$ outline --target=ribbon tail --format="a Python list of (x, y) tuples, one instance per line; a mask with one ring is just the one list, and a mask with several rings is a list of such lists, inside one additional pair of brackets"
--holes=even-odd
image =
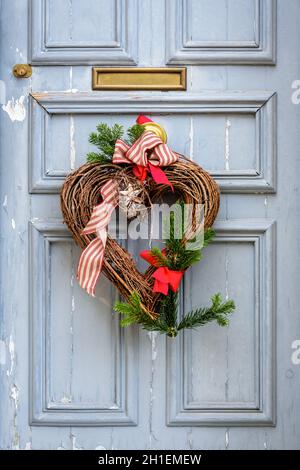
[(160, 281), (156, 279), (155, 279), (152, 291), (155, 293), (161, 293), (165, 295), (168, 295), (168, 290), (169, 288), (168, 283), (165, 283)]
[(169, 285), (168, 286), (169, 276), (169, 269), (166, 267), (160, 267), (153, 273), (152, 277), (155, 279), (153, 288), (153, 292), (161, 293), (165, 295), (168, 295)]
[(95, 287), (101, 271), (104, 257), (104, 253), (105, 247), (101, 239), (95, 238), (85, 249), (82, 253), (80, 259), (77, 274), (77, 278), (79, 283), (82, 288), (86, 290), (89, 295), (95, 296)]
[(148, 167), (151, 173), (153, 180), (158, 184), (162, 184), (170, 186), (171, 189), (174, 193), (174, 188), (172, 184), (168, 179), (166, 175), (162, 169), (157, 166), (154, 165), (149, 162), (148, 163)]
[(147, 176), (147, 167), (138, 164), (134, 166), (133, 170), (133, 174), (142, 182), (144, 182)]
[(144, 250), (139, 253), (139, 256), (153, 266), (158, 267), (159, 267), (159, 265), (156, 258), (152, 255), (151, 250)]
[(178, 290), (183, 274), (183, 273), (184, 272), (180, 271), (169, 270), (169, 284), (172, 291), (175, 292)]

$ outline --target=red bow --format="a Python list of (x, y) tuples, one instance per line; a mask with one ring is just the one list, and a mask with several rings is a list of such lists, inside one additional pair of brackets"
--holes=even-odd
[[(133, 172), (136, 177), (142, 181), (147, 177), (148, 171), (151, 173), (152, 177), (157, 184), (162, 184), (169, 185), (173, 191), (173, 187), (166, 175), (159, 167), (170, 165), (178, 160), (178, 155), (171, 150), (159, 137), (149, 130), (145, 130), (138, 140), (137, 139), (131, 147), (127, 143), (120, 139), (116, 140), (115, 149), (112, 161), (116, 164), (125, 163), (130, 164), (134, 163), (135, 165)], [(139, 124), (152, 121), (150, 119), (140, 115), (137, 121)]]
[[(159, 268), (151, 275), (154, 279), (153, 292), (160, 293), (168, 295), (169, 286), (173, 292), (177, 291), (179, 287), (181, 279), (184, 273), (183, 271), (178, 271), (172, 270), (165, 266), (159, 266), (159, 265), (156, 259), (149, 250), (145, 250), (140, 253), (140, 256), (152, 265)], [(165, 250), (161, 251), (164, 255)]]

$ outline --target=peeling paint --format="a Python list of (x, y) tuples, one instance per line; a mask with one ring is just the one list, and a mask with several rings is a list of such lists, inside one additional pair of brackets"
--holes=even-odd
[(12, 218), (11, 221), (12, 229), (15, 230), (16, 226), (15, 220)]
[(10, 335), (9, 344), (10, 362), (10, 369), (7, 374), (8, 376), (12, 375), (14, 369), (15, 357), (15, 346), (12, 335)]
[(154, 382), (155, 366), (155, 362), (157, 358), (157, 340), (158, 332), (148, 332), (147, 334), (149, 339), (151, 342), (151, 373), (150, 386), (149, 415), (149, 448), (152, 449), (153, 440), (157, 441), (157, 438), (155, 437), (152, 425), (153, 425), (153, 404), (155, 399), (154, 390)]
[(24, 121), (26, 117), (26, 109), (24, 105), (25, 97), (26, 96), (21, 96), (20, 98), (16, 100), (15, 100), (13, 96), (12, 99), (8, 101), (6, 105), (2, 105), (2, 109), (8, 114), (12, 122), (17, 121)]
[(187, 434), (187, 448), (191, 450), (193, 449), (193, 430), (194, 429), (190, 428)]
[(103, 446), (102, 445), (98, 445), (99, 446), (95, 447), (95, 450), (105, 450), (107, 449)]
[(79, 90), (75, 88), (73, 88), (73, 68), (71, 65), (70, 69), (69, 80), (70, 87), (66, 92), (74, 93), (78, 93)]
[(60, 403), (64, 404), (68, 404), (72, 402), (72, 398), (67, 396), (63, 396), (60, 401)]
[(0, 365), (5, 365), (6, 363), (6, 345), (5, 341), (1, 340), (0, 341)]
[(75, 297), (76, 296), (72, 295), (71, 302), (71, 308), (73, 314), (75, 310)]
[(25, 446), (24, 450), (32, 450), (32, 444), (30, 441), (26, 443)]
[(14, 403), (15, 410), (19, 409), (18, 408), (19, 402), (19, 390), (16, 384), (13, 384), (10, 391), (10, 396)]
[(13, 430), (12, 444), (11, 446), (12, 450), (19, 450), (20, 448), (20, 436), (18, 431), (17, 420), (17, 412), (19, 404), (19, 389), (18, 387), (14, 382), (10, 390), (10, 397), (12, 400), (14, 408), (13, 419), (13, 423), (12, 432)]
[(227, 117), (226, 121), (225, 132), (225, 167), (226, 171), (229, 171), (230, 169), (229, 161), (230, 153), (230, 132), (231, 122)]
[(73, 81), (73, 68), (71, 65), (69, 75), (69, 79), (70, 89), (72, 89)]
[(20, 444), (19, 446), (20, 439), (19, 435), (16, 435), (13, 442), (11, 450), (20, 450)]
[(229, 289), (228, 272), (229, 262), (228, 257), (226, 252), (225, 267), (225, 296), (226, 302), (229, 298)]
[(70, 117), (70, 169), (73, 170), (75, 169), (76, 158), (75, 139), (75, 128), (74, 117), (72, 114)]
[(147, 334), (149, 339), (151, 342), (151, 351), (152, 361), (155, 361), (157, 357), (157, 347), (156, 342), (158, 333), (156, 332), (148, 332)]
[(192, 116), (190, 119), (190, 130), (189, 134), (190, 148), (189, 155), (191, 160), (194, 160), (194, 121)]
[(83, 447), (78, 447), (77, 444), (77, 439), (75, 435), (71, 433), (70, 435), (72, 446), (72, 450), (83, 450)]
[(228, 449), (229, 445), (229, 433), (227, 429), (225, 432), (225, 449)]
[(19, 49), (20, 48), (16, 48), (16, 52), (18, 53), (20, 58), (21, 58), (23, 61), (24, 57), (22, 53)]
[(3, 201), (3, 205), (2, 203), (3, 208), (7, 208), (8, 201), (8, 197), (9, 196), (5, 195)]

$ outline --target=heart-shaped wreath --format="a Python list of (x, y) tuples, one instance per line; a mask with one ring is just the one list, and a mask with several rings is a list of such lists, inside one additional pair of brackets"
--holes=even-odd
[[(194, 310), (178, 318), (178, 290), (183, 274), (191, 265), (200, 260), (202, 249), (212, 240), (214, 233), (212, 226), (218, 212), (220, 195), (218, 186), (211, 176), (198, 165), (186, 157), (171, 150), (166, 144), (167, 137), (163, 127), (144, 116), (139, 116), (135, 125), (127, 130), (127, 140), (122, 140), (124, 128), (116, 123), (111, 129), (107, 124), (102, 123), (97, 126), (97, 132), (90, 134), (90, 142), (98, 147), (99, 153), (92, 152), (87, 155), (88, 162), (77, 169), (66, 178), (61, 191), (61, 206), (64, 219), (76, 242), (83, 250), (79, 263), (77, 277), (80, 284), (89, 294), (94, 295), (95, 288), (101, 269), (127, 302), (117, 302), (113, 308), (123, 315), (121, 323), (124, 327), (136, 322), (148, 330), (162, 332), (174, 338), (182, 328), (195, 328), (215, 319), (221, 327), (228, 324), (227, 315), (235, 309), (233, 300), (222, 301), (220, 294), (213, 295), (211, 306)], [(179, 219), (181, 231), (179, 237), (174, 212), (170, 212), (168, 221), (169, 235), (164, 239), (165, 249), (154, 248), (139, 255), (151, 264), (144, 274), (139, 271), (131, 255), (108, 232), (108, 225), (117, 206), (124, 210), (128, 219), (145, 216), (153, 204), (160, 202), (163, 194), (170, 191), (176, 194), (181, 215)]]

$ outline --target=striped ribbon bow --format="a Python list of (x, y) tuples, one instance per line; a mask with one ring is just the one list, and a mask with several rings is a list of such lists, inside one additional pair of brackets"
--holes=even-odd
[[(152, 132), (146, 130), (136, 142), (131, 147), (119, 138), (116, 142), (115, 149), (112, 162), (116, 164), (125, 163), (130, 164), (134, 163), (135, 165), (133, 172), (137, 178), (144, 182), (145, 179), (149, 170), (154, 180), (158, 184), (164, 184), (169, 185), (173, 191), (173, 187), (166, 175), (159, 167), (170, 165), (178, 160), (178, 155), (171, 150), (161, 139)], [(149, 151), (152, 153), (148, 156)]]
[[(96, 233), (97, 237), (89, 243), (81, 255), (78, 267), (77, 276), (80, 286), (86, 290), (90, 295), (95, 296), (95, 287), (102, 268), (107, 237), (108, 225), (113, 211), (118, 204), (119, 198), (118, 185), (115, 181), (111, 179), (101, 189), (102, 202), (94, 207), (91, 218), (82, 232), (84, 234)], [(167, 184), (173, 189), (172, 185), (165, 174), (159, 167), (169, 165), (178, 160), (178, 156), (165, 145), (160, 138), (150, 131), (145, 131), (141, 136), (131, 147), (121, 140), (117, 140), (112, 161), (116, 164), (122, 163), (135, 164), (133, 171), (136, 177), (144, 181), (149, 170), (155, 182), (159, 184)], [(146, 154), (151, 151), (150, 157)]]
[(101, 189), (102, 202), (94, 207), (90, 220), (81, 233), (86, 234), (96, 233), (97, 237), (89, 243), (81, 255), (78, 267), (77, 276), (80, 286), (86, 290), (90, 295), (95, 296), (95, 287), (102, 268), (107, 237), (107, 228), (113, 211), (117, 205), (119, 196), (117, 183), (111, 179)]

